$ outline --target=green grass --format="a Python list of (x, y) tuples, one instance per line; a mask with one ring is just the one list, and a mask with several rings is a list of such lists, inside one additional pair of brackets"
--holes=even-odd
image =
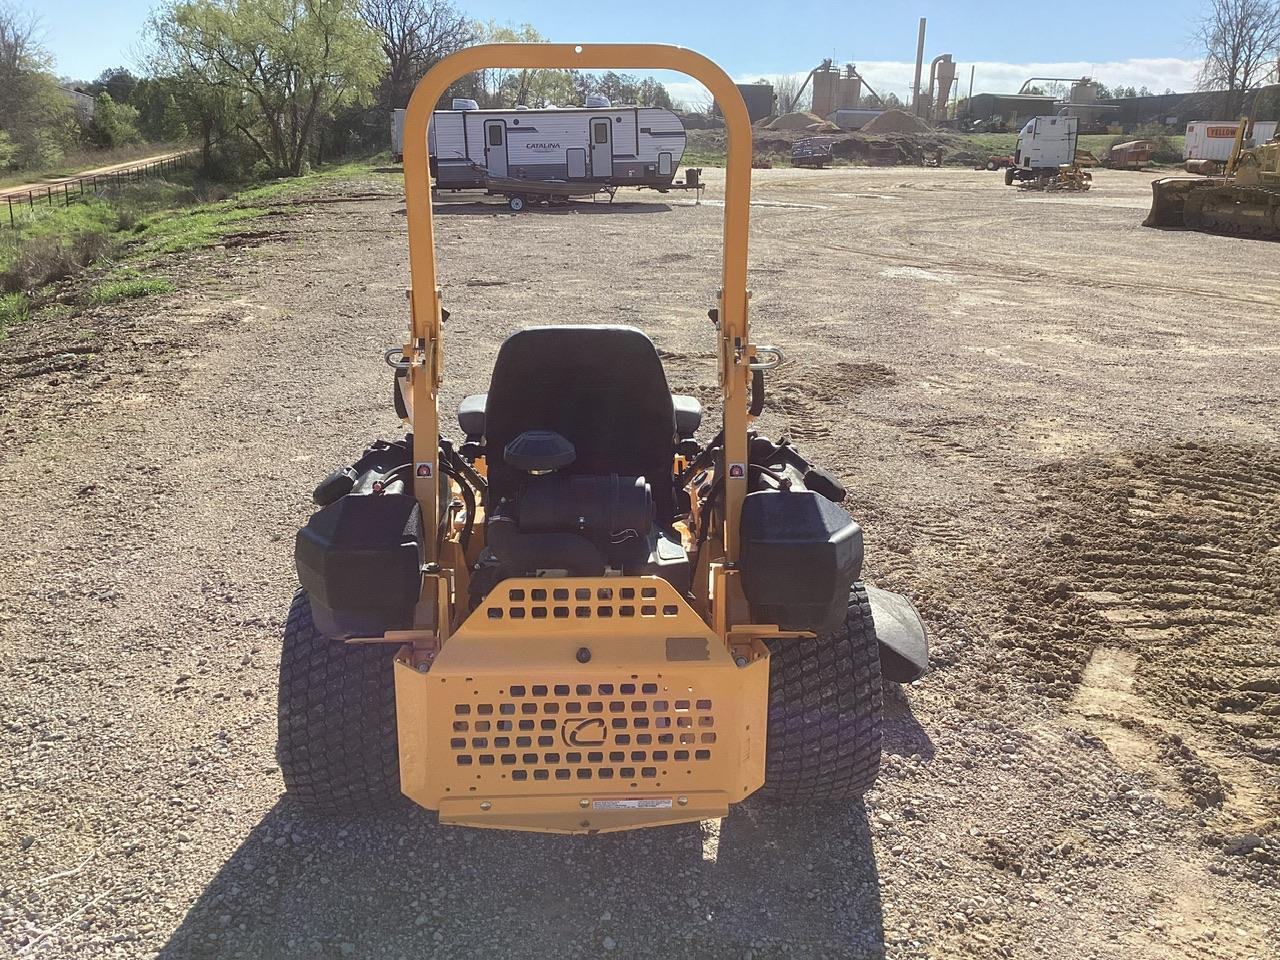
[(0, 339), (4, 338), (7, 328), (27, 320), (29, 315), (29, 303), (25, 294), (21, 293), (0, 294)]
[(161, 294), (173, 292), (176, 287), (166, 278), (145, 275), (133, 270), (114, 271), (109, 277), (92, 285), (87, 298), (92, 305), (99, 306)]
[(269, 212), (266, 208), (255, 206), (236, 206), (237, 200), (229, 200), (182, 211), (172, 211), (159, 214), (142, 222), (136, 230), (129, 259), (140, 260), (216, 245), (237, 229), (240, 224), (260, 218)]
[(0, 226), (0, 331), (15, 324), (70, 316), (88, 307), (97, 307), (173, 292), (176, 286), (156, 269), (168, 257), (188, 251), (216, 246), (254, 222), (337, 181), (359, 181), (375, 188), (395, 185), (400, 173), (380, 173), (388, 158), (375, 158), (371, 161), (337, 164), (297, 178), (256, 185), (224, 199), (203, 199), (190, 179), (149, 180), (66, 206), (39, 207), (20, 213), (16, 230)]
[[(978, 152), (993, 155), (1008, 155), (1014, 152), (1018, 137), (1017, 133), (989, 133), (985, 134), (964, 134), (959, 137), (973, 145)], [(1090, 151), (1101, 160), (1108, 155), (1112, 146), (1120, 143), (1138, 139), (1147, 139), (1140, 132), (1129, 135), (1101, 134), (1080, 135), (1077, 143), (1078, 149)], [(1185, 136), (1175, 135), (1164, 138), (1168, 141), (1168, 148), (1180, 156), (1184, 146)]]

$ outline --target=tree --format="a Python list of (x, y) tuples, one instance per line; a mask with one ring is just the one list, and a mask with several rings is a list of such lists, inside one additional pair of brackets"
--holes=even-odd
[(232, 127), (242, 135), (272, 170), (296, 176), (304, 170), (320, 125), (338, 109), (352, 103), (367, 102), (384, 68), (379, 39), (358, 14), (357, 0), (176, 0), (153, 16), (152, 30), (157, 42), (159, 75), (176, 77), (201, 87), (201, 101), (229, 110)]
[(1227, 115), (1235, 116), (1243, 111), (1246, 92), (1260, 84), (1266, 77), (1280, 52), (1280, 3), (1275, 0), (1209, 0), (1208, 8), (1196, 29), (1195, 38), (1206, 54), (1197, 85), (1202, 90), (1225, 90)]
[[(456, 93), (470, 96), (486, 107), (513, 107), (521, 104), (532, 107), (542, 107), (570, 103), (576, 94), (572, 71), (548, 69), (519, 69), (494, 68), (479, 71), (459, 84)], [(548, 40), (528, 23), (515, 27), (490, 22), (474, 25), (476, 41), (490, 43), (544, 43)]]
[(794, 75), (788, 74), (775, 77), (772, 81), (764, 80), (760, 82), (771, 82), (774, 90), (775, 100), (774, 113), (781, 114), (787, 112), (794, 102), (792, 109), (804, 109), (798, 98), (805, 78)]
[(128, 101), (139, 80), (124, 66), (119, 66), (102, 71), (96, 81), (88, 86), (85, 92), (96, 97), (105, 91), (115, 103), (122, 104)]
[(476, 26), (445, 0), (359, 0), (360, 15), (376, 34), (387, 62), (387, 71), (380, 88), (379, 101), (387, 110), (405, 107), (417, 83), (430, 67), (449, 54), (475, 41)]
[(57, 162), (79, 132), (68, 104), (49, 70), (51, 58), (40, 42), (40, 23), (34, 14), (26, 13), (0, 0), (0, 129), (10, 141), (7, 165), (18, 168), (38, 167)]
[(879, 109), (883, 110), (898, 109), (903, 109), (903, 103), (897, 95), (889, 91), (882, 96), (870, 95), (864, 100), (864, 106), (869, 109)]
[(93, 139), (98, 146), (109, 149), (136, 142), (141, 139), (138, 127), (139, 113), (136, 108), (128, 104), (115, 102), (107, 91), (103, 90), (97, 97), (92, 124)]
[(10, 167), (16, 159), (18, 154), (18, 147), (4, 130), (0, 130), (0, 169), (6, 169)]

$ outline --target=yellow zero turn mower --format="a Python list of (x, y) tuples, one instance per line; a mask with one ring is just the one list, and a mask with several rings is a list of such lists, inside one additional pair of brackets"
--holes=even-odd
[[(881, 750), (882, 680), (912, 681), (927, 669), (925, 628), (907, 598), (858, 583), (863, 556), (862, 531), (845, 510), (842, 485), (787, 442), (758, 437), (749, 427), (762, 406), (765, 370), (782, 361), (782, 350), (753, 344), (748, 334), (746, 278), (752, 131), (742, 98), (725, 72), (696, 52), (660, 45), (501, 44), (470, 47), (443, 60), (419, 83), (406, 113), (404, 158), (412, 287), (409, 342), (391, 351), (397, 408), (413, 429), (403, 440), (378, 443), (316, 487), (316, 512), (296, 537), (297, 591), (285, 630), (280, 674), (278, 755), (288, 793), (318, 811), (362, 811), (404, 794), (452, 824), (575, 833), (617, 830), (717, 817), (759, 789), (790, 801), (857, 798), (877, 777)], [(696, 439), (702, 411), (694, 398), (671, 395), (657, 350), (646, 335), (628, 326), (537, 326), (510, 335), (498, 351), (488, 393), (467, 398), (458, 410), (461, 444), (441, 437), (437, 404), (443, 358), (426, 146), (431, 108), (459, 76), (488, 67), (677, 70), (702, 81), (722, 107), (729, 135), (725, 194), (723, 284), (714, 320), (724, 423), (708, 443)]]

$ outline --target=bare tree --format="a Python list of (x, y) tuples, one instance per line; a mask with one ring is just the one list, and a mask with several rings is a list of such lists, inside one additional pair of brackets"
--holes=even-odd
[(475, 38), (475, 28), (471, 21), (445, 0), (360, 0), (360, 15), (377, 34), (388, 63), (388, 69), (380, 94), (382, 105), (388, 109), (405, 107), (414, 87), (428, 69), (445, 56), (473, 42)]
[(1208, 8), (1197, 29), (1195, 37), (1205, 50), (1205, 60), (1199, 76), (1199, 85), (1202, 90), (1225, 89), (1227, 96), (1226, 109), (1233, 117), (1243, 110), (1245, 94), (1264, 80), (1280, 52), (1280, 3), (1275, 0), (1209, 0)]
[(773, 113), (782, 114), (790, 110), (801, 110), (805, 109), (804, 105), (797, 100), (805, 79), (804, 77), (788, 74), (773, 77), (772, 84), (775, 97), (775, 107)]

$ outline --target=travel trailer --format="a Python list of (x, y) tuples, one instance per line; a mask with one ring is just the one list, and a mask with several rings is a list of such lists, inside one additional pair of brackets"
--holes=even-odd
[[(664, 188), (671, 186), (684, 152), (687, 135), (678, 117), (667, 109), (611, 105), (603, 98), (589, 98), (587, 106), (538, 109), (475, 110), (473, 101), (454, 101), (454, 109), (434, 111), (428, 133), (430, 169), (438, 190), (486, 189), (492, 181), (522, 180), (596, 183), (602, 186), (643, 186)], [(403, 139), (403, 110), (393, 118), (393, 153), (401, 155)]]

